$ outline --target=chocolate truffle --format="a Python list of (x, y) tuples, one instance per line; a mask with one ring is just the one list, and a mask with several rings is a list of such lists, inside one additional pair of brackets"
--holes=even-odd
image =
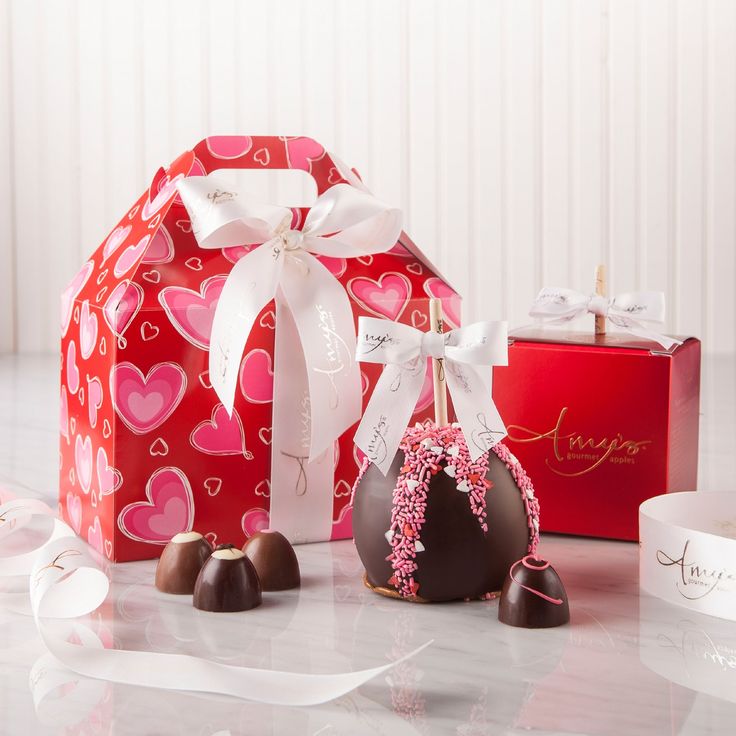
[(261, 586), (256, 570), (251, 562), (242, 551), (228, 544), (218, 546), (201, 569), (194, 588), (193, 603), (196, 608), (206, 611), (219, 612), (233, 612), (249, 610), (258, 606), (262, 603)]
[(530, 480), (516, 459), (501, 442), (475, 461), (471, 460), (464, 437), (457, 425), (442, 427), (426, 423), (407, 430), (391, 467), (385, 477), (376, 466), (365, 463), (356, 482), (353, 511), (353, 529), (356, 548), (366, 571), (364, 580), (369, 587), (382, 594), (414, 601), (446, 601), (460, 599), (486, 598), (500, 590), (512, 562), (535, 550), (538, 542), (538, 506)]
[(203, 565), (210, 555), (212, 551), (210, 544), (202, 535), (194, 531), (177, 533), (166, 546), (158, 562), (155, 574), (155, 586), (160, 591), (173, 594), (193, 594), (196, 579)]
[(501, 622), (513, 626), (527, 628), (546, 628), (559, 626), (568, 622), (570, 617), (567, 595), (561, 580), (550, 563), (529, 554), (513, 564), (505, 581), (498, 610), (498, 617)]
[(300, 572), (297, 557), (292, 546), (284, 535), (277, 531), (270, 530), (258, 531), (247, 540), (243, 547), (243, 551), (253, 564), (256, 570), (264, 591), (278, 591), (300, 587)]

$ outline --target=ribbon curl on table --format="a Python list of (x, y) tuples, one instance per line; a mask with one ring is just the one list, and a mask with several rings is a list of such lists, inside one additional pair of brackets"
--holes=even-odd
[(345, 289), (316, 256), (359, 257), (383, 252), (394, 246), (401, 232), (401, 212), (380, 202), (370, 194), (347, 184), (336, 184), (317, 198), (300, 229), (291, 229), (293, 213), (288, 208), (261, 203), (210, 176), (186, 178), (177, 185), (192, 222), (193, 232), (201, 248), (214, 249), (244, 245), (255, 246), (235, 264), (226, 280), (215, 313), (210, 340), (209, 373), (211, 383), (228, 412), (232, 412), (241, 358), (249, 335), (263, 307), (275, 299), (276, 323), (274, 370), (271, 496), (270, 509), (271, 523), (293, 542), (322, 541), (331, 535), (334, 477), (332, 450), (335, 440), (360, 418), (362, 398), (360, 371), (354, 359), (355, 334), (352, 310)]
[[(95, 560), (94, 552), (42, 502), (31, 499), (18, 499), (0, 505), (0, 542), (17, 533), (34, 518), (45, 520), (48, 540), (33, 551), (0, 559), (0, 577), (29, 575), (31, 609), (40, 637), (50, 653), (64, 666), (83, 676), (132, 685), (230, 695), (271, 704), (292, 706), (320, 704), (343, 695), (418, 653), (431, 641), (391, 664), (353, 672), (329, 674), (311, 674), (232, 666), (189, 655), (104, 648), (97, 637), (91, 636), (87, 627), (73, 622), (97, 609), (107, 597), (110, 580)], [(61, 636), (45, 622), (44, 618), (71, 619), (75, 636), (70, 640)], [(211, 614), (214, 620), (224, 614)]]
[(507, 322), (480, 322), (444, 333), (422, 332), (410, 326), (381, 319), (361, 317), (359, 321), (356, 357), (359, 361), (386, 364), (355, 435), (355, 443), (384, 474), (388, 471), (418, 400), (425, 377), (426, 358), (444, 359), (445, 377), (458, 421), (466, 440), (471, 457), (474, 461), (506, 435), (506, 429), (491, 396), (490, 389), (477, 366), (508, 365)]
[(665, 350), (682, 343), (678, 340), (664, 335), (650, 329), (647, 325), (663, 323), (665, 318), (665, 298), (663, 292), (625, 292), (610, 298), (594, 295), (589, 295), (570, 289), (545, 287), (538, 294), (529, 312), (530, 316), (541, 319), (543, 323), (562, 324), (589, 313), (607, 318), (613, 325), (637, 337), (658, 342)]

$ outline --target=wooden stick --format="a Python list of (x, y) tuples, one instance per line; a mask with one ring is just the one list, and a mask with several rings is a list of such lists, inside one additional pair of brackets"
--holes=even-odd
[[(605, 265), (598, 265), (595, 274), (595, 292), (597, 296), (606, 297), (606, 280)], [(595, 335), (606, 335), (606, 320), (605, 316), (595, 315)]]
[[(447, 410), (447, 397), (444, 367), (444, 359), (433, 359), (433, 376), (435, 419), (437, 426), (442, 427), (448, 425)], [(435, 298), (431, 298), (429, 302), (429, 308), (430, 324), (431, 330), (440, 334), (444, 332), (444, 328), (441, 299)]]

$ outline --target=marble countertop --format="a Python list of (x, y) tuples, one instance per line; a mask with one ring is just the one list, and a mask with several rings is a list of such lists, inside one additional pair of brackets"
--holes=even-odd
[[(425, 606), (386, 599), (366, 591), (361, 582), (361, 567), (351, 541), (297, 547), (304, 583), (301, 590), (287, 592), (245, 616), (223, 614), (215, 627), (185, 599), (161, 595), (152, 587), (154, 561), (112, 566), (112, 593), (95, 618), (100, 630), (122, 648), (195, 654), (230, 664), (308, 672), (346, 671), (385, 664), (432, 638), (435, 643), (415, 658), (332, 703), (309, 708), (283, 708), (226, 698), (117, 685), (81, 677), (35, 704), (31, 668), (44, 651), (29, 617), (0, 612), (0, 734), (39, 734), (268, 734), (272, 736), (360, 734), (455, 734), (459, 736), (494, 734), (583, 734), (613, 736), (735, 733), (736, 729), (736, 625), (715, 618), (700, 616), (639, 594), (637, 577), (638, 549), (636, 544), (544, 535), (541, 552), (553, 561), (568, 589), (572, 624), (553, 630), (518, 630), (498, 623), (496, 601)], [(18, 494), (55, 499), (57, 446), (56, 362), (54, 357), (5, 357), (0, 357), (0, 486)], [(705, 360), (703, 381), (700, 485), (703, 490), (736, 490), (736, 361), (719, 357)]]

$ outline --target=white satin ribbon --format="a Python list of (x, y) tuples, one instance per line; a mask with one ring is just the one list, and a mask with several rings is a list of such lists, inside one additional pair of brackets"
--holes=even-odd
[[(75, 627), (77, 643), (62, 638), (43, 620), (47, 618), (75, 619), (85, 616), (103, 604), (109, 589), (109, 579), (95, 561), (91, 549), (63, 522), (55, 518), (50, 508), (38, 500), (19, 499), (0, 506), (0, 540), (20, 530), (30, 518), (39, 516), (50, 521), (51, 536), (39, 549), (16, 556), (0, 558), (0, 577), (30, 575), (29, 582), (31, 609), (39, 634), (50, 654), (64, 666), (83, 676), (132, 685), (223, 694), (278, 705), (297, 706), (324, 703), (348, 692), (413, 656), (426, 647), (431, 641), (391, 664), (354, 672), (330, 674), (310, 674), (231, 666), (188, 655), (103, 648), (101, 642), (83, 625)], [(40, 686), (41, 696), (55, 683), (63, 682), (56, 673), (47, 687)], [(44, 673), (34, 672), (34, 678), (42, 677)], [(218, 614), (212, 614), (214, 626)]]
[(666, 350), (682, 342), (654, 331), (646, 325), (663, 323), (665, 318), (665, 300), (663, 292), (627, 292), (608, 298), (595, 295), (589, 295), (570, 289), (545, 287), (538, 294), (529, 312), (530, 316), (551, 324), (565, 323), (588, 313), (605, 317), (615, 326), (635, 336), (657, 342)]
[(650, 499), (641, 504), (639, 511), (640, 560), (640, 587), (648, 593), (691, 610), (730, 620), (736, 622), (736, 493), (708, 492), (667, 493)]
[(191, 219), (194, 234), (202, 249), (258, 244), (236, 263), (225, 282), (215, 313), (210, 340), (209, 373), (211, 383), (228, 412), (232, 412), (241, 358), (249, 335), (262, 309), (275, 298), (277, 322), (275, 343), (270, 524), (294, 542), (322, 541), (331, 534), (334, 477), (332, 452), (335, 440), (360, 418), (362, 398), (360, 371), (354, 359), (355, 332), (351, 305), (343, 286), (315, 256), (358, 257), (386, 251), (395, 245), (401, 230), (401, 212), (378, 201), (370, 194), (347, 184), (337, 184), (319, 196), (300, 229), (291, 229), (292, 210), (258, 202), (242, 192), (235, 191), (211, 176), (185, 178), (177, 186)]
[(410, 326), (381, 319), (360, 317), (356, 357), (359, 361), (386, 364), (355, 435), (355, 443), (384, 474), (388, 471), (415, 407), (424, 382), (427, 358), (443, 358), (446, 381), (457, 418), (466, 440), (471, 457), (474, 461), (506, 435), (506, 429), (491, 396), (490, 389), (477, 366), (508, 365), (507, 322), (480, 322), (441, 334), (433, 332), (424, 333)]

